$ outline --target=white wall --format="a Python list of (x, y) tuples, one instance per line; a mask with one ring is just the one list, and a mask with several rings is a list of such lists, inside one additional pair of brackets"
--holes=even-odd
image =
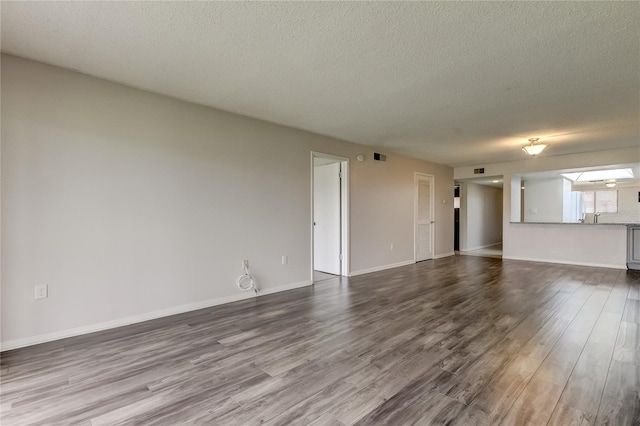
[(503, 190), (499, 188), (466, 182), (462, 184), (465, 186), (466, 202), (464, 207), (465, 211), (465, 224), (461, 226), (461, 234), (465, 234), (464, 245), (461, 244), (461, 251), (466, 251), (473, 250), (494, 245), (502, 241), (502, 206)]
[[(572, 182), (567, 179), (563, 179), (563, 211), (562, 222), (577, 222), (578, 217), (576, 213), (577, 207), (576, 200), (574, 196), (572, 199)], [(573, 205), (576, 208), (572, 208)]]
[[(510, 220), (512, 222), (520, 222), (522, 217), (522, 212), (524, 209), (524, 200), (522, 186), (523, 188), (521, 176), (512, 176), (510, 179), (510, 205), (512, 206), (510, 214), (511, 215)], [(503, 198), (509, 198), (504, 196), (504, 186), (503, 189)], [(503, 221), (506, 217), (508, 216), (504, 216)]]
[[(455, 168), (454, 173), (455, 180), (473, 178), (473, 168), (484, 167), (486, 175), (491, 176), (504, 175), (503, 218), (503, 259), (518, 259), (619, 268), (626, 268), (626, 227), (617, 225), (537, 224), (511, 223), (511, 195), (518, 190), (512, 187), (519, 184), (519, 175), (532, 172), (633, 163), (640, 161), (640, 151), (637, 146), (624, 149), (610, 150), (570, 155), (531, 158), (514, 162), (472, 165)], [(516, 219), (518, 215), (514, 214), (512, 218)]]
[[(249, 259), (252, 272), (265, 292), (309, 284), (311, 265), (311, 150), (352, 158), (363, 152), (368, 160), (350, 163), (350, 271), (355, 272), (413, 261), (413, 180), (415, 171), (436, 175), (436, 256), (453, 252), (453, 172), (452, 168), (389, 153), (387, 164), (371, 161), (373, 149), (160, 96), (54, 67), (2, 55), (2, 82), (2, 337), (3, 349), (251, 296), (236, 289), (234, 280), (241, 272), (241, 259)], [(49, 284), (49, 299), (33, 300), (33, 285)], [(289, 265), (281, 265), (281, 255), (289, 255)]]
[(524, 189), (524, 222), (563, 222), (563, 200), (564, 178), (553, 178), (551, 179), (542, 179), (524, 180)]

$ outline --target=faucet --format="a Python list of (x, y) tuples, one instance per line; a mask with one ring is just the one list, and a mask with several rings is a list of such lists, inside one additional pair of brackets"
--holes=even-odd
[(598, 217), (602, 214), (601, 213), (596, 213), (598, 212), (594, 213), (594, 218), (593, 223), (596, 224), (598, 223)]

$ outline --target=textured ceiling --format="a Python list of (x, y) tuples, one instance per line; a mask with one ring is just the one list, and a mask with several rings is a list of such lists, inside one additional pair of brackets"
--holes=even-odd
[(160, 2), (1, 2), (2, 51), (193, 102), (363, 144), (367, 144), (454, 166), (523, 159), (524, 154), (519, 149), (530, 136), (551, 144), (543, 155), (558, 155), (640, 145), (640, 2)]

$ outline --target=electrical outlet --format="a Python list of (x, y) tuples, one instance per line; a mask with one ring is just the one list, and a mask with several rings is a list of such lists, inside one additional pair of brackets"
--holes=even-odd
[(390, 250), (394, 250), (394, 243), (391, 243), (390, 246)]
[(288, 257), (287, 255), (283, 255), (281, 261), (282, 261), (282, 265), (284, 265), (288, 264)]
[(249, 261), (247, 260), (243, 260), (243, 261), (242, 265), (243, 269), (248, 269), (249, 265)]
[(48, 297), (48, 287), (45, 283), (45, 285), (36, 285), (34, 288), (34, 299), (43, 299)]

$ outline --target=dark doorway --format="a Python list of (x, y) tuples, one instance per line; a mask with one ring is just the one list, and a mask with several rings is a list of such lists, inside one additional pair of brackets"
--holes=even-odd
[(455, 185), (454, 190), (454, 251), (459, 251), (460, 247), (460, 241), (459, 243), (460, 237), (460, 187)]

